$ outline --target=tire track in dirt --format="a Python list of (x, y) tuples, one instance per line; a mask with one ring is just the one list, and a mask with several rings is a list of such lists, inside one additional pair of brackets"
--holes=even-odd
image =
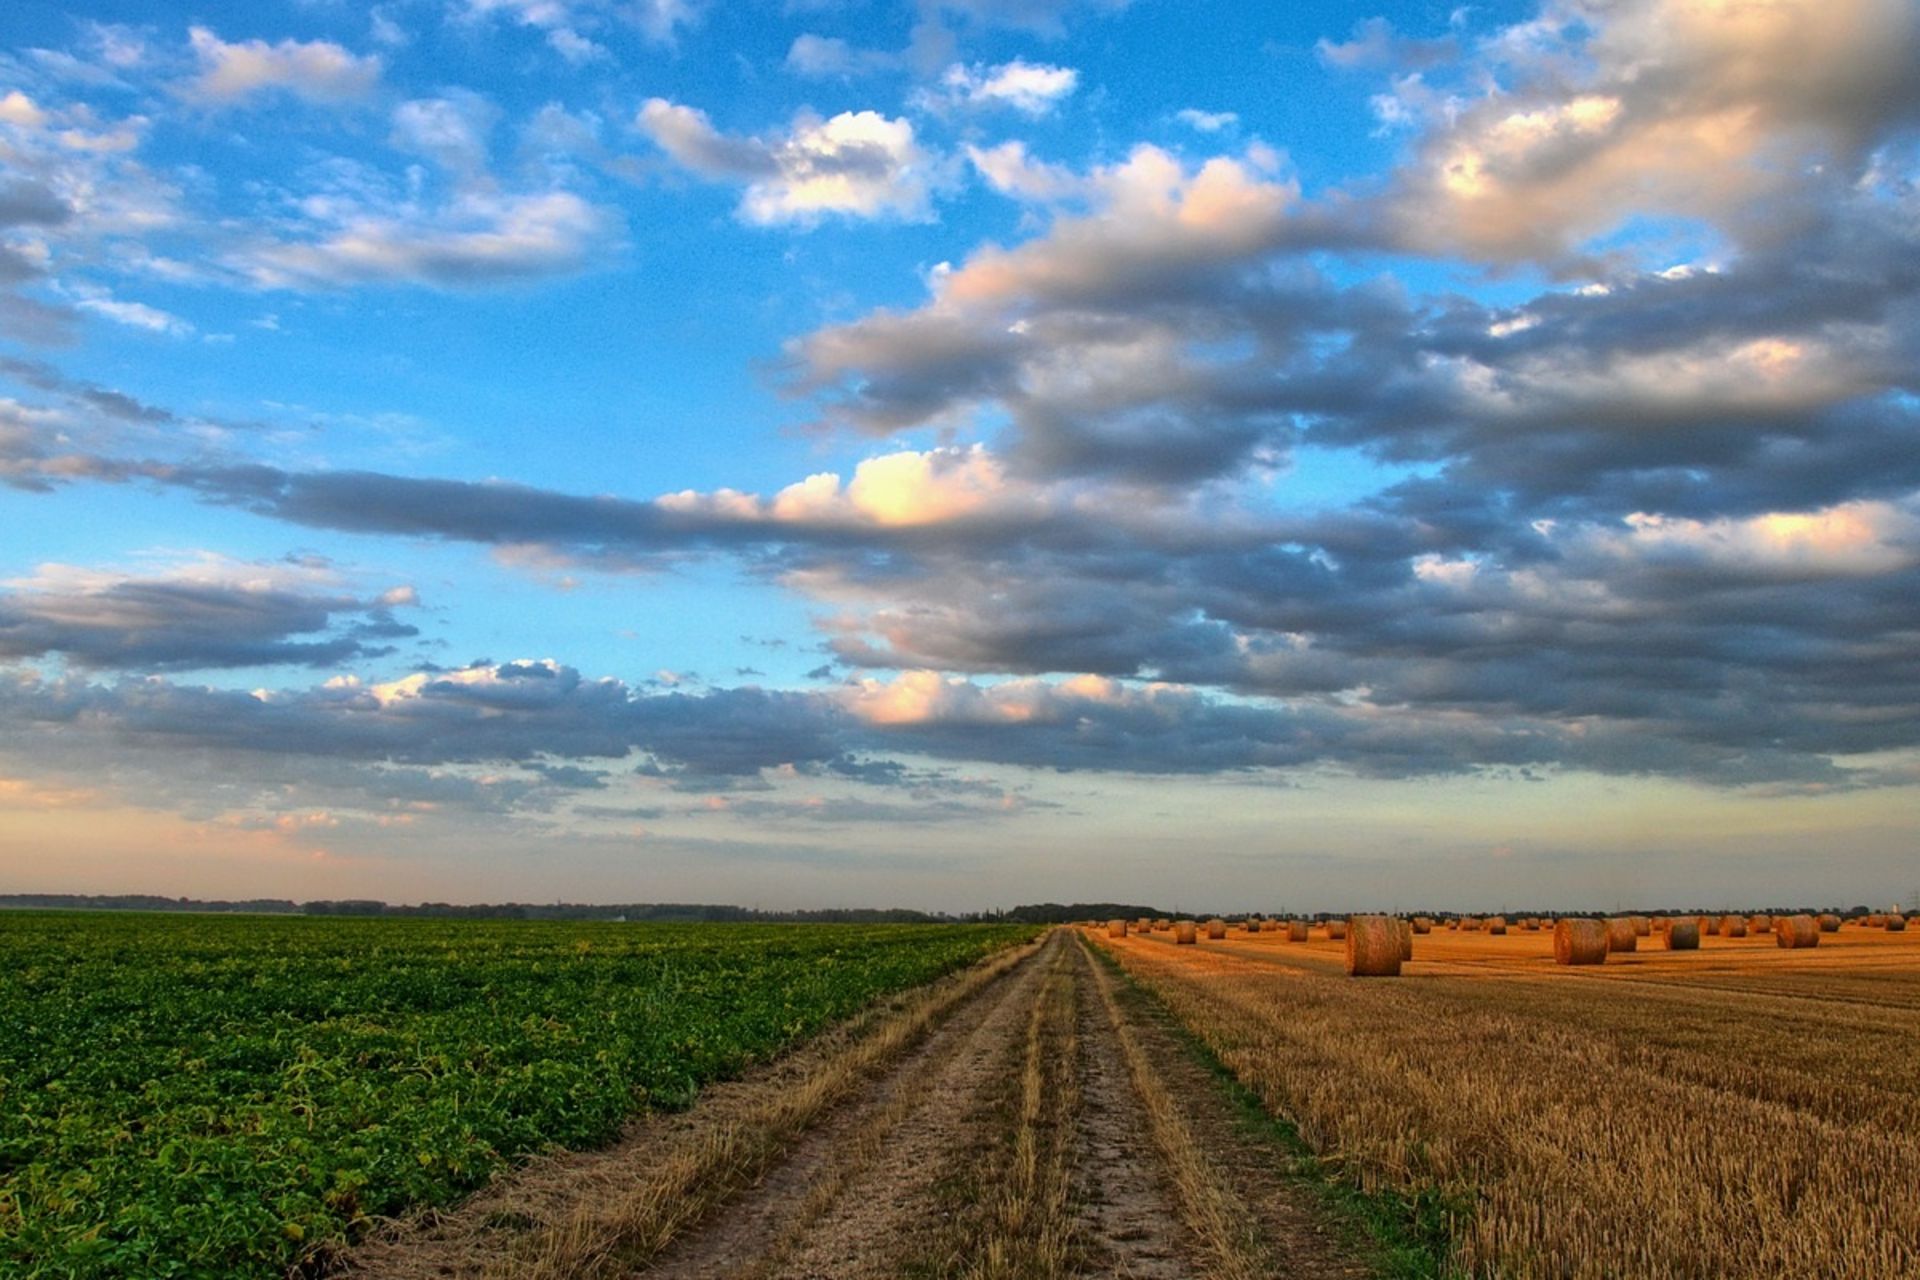
[(1057, 935), (986, 998), (977, 1000), (949, 1021), (853, 1107), (807, 1136), (780, 1167), (743, 1198), (725, 1207), (705, 1228), (686, 1236), (650, 1266), (632, 1274), (656, 1280), (695, 1280), (700, 1277), (888, 1277), (901, 1242), (923, 1241), (949, 1216), (940, 1204), (936, 1186), (980, 1139), (966, 1121), (980, 1109), (989, 1090), (1006, 1075), (1039, 992), (1047, 956), (1059, 954), (1065, 939)]

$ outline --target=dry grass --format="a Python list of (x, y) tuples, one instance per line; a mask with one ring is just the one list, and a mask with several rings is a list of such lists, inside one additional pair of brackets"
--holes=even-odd
[(1656, 1275), (1684, 1280), (1773, 1272), (1832, 1277), (1920, 1275), (1920, 1140), (1915, 1101), (1920, 1092), (1920, 942), (1881, 931), (1849, 930), (1807, 950), (1778, 950), (1773, 938), (1703, 938), (1701, 950), (1610, 955), (1602, 968), (1556, 968), (1545, 934), (1434, 934), (1398, 983), (1350, 983), (1339, 976), (1343, 947), (1316, 940), (1302, 948), (1245, 937), (1203, 950), (1117, 942), (1108, 948), (1305, 1138), (1368, 1187), (1448, 1196), (1464, 1207), (1453, 1225), (1453, 1262), (1471, 1275), (1536, 1278)]
[(1075, 969), (1080, 963), (1073, 947), (1059, 946), (1049, 964), (1041, 995), (1031, 1011), (1026, 1034), (1010, 1167), (999, 1171), (999, 1189), (988, 1204), (983, 1228), (964, 1250), (969, 1260), (961, 1274), (969, 1280), (1048, 1280), (1073, 1273), (1077, 1223), (1071, 1202), (1070, 1125), (1079, 1104), (1078, 1082), (1072, 1067), (1078, 1055), (1074, 1021)]

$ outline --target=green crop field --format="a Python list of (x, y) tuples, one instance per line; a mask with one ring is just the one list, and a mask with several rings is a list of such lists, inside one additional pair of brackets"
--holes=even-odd
[(685, 1105), (702, 1083), (734, 1073), (886, 994), (923, 982), (1034, 931), (1002, 926), (653, 925), (27, 913), (0, 915), (0, 1277), (271, 1276), (345, 1238), (370, 1219), (458, 1197), (518, 1157), (547, 1147), (604, 1144), (637, 1109)]

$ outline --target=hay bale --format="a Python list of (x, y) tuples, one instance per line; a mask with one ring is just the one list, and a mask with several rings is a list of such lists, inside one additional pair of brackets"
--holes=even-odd
[(1123, 919), (1113, 919), (1108, 922), (1108, 937), (1113, 938), (1125, 938), (1128, 933), (1128, 923)]
[(1697, 917), (1697, 923), (1702, 936), (1712, 936), (1716, 935), (1719, 923), (1717, 918), (1704, 915)]
[(1227, 923), (1222, 919), (1216, 918), (1209, 921), (1207, 925), (1207, 937), (1211, 940), (1220, 940), (1225, 938), (1227, 933)]
[(1606, 920), (1606, 927), (1610, 952), (1631, 952), (1637, 949), (1638, 936), (1631, 917), (1614, 917)]
[(1804, 914), (1778, 917), (1773, 923), (1773, 930), (1778, 946), (1785, 949), (1799, 949), (1817, 946), (1819, 939), (1819, 930), (1816, 922), (1812, 916)]
[(1194, 945), (1197, 941), (1197, 928), (1194, 922), (1186, 920), (1175, 922), (1173, 929), (1173, 940), (1176, 945)]
[(1479, 932), (1484, 924), (1480, 918), (1468, 917), (1460, 920), (1460, 929), (1464, 932)]
[(1608, 952), (1608, 931), (1604, 922), (1592, 919), (1563, 918), (1556, 923), (1554, 931), (1554, 950), (1556, 963), (1563, 965), (1588, 965), (1604, 963)]
[(1306, 920), (1296, 919), (1287, 922), (1283, 927), (1285, 940), (1291, 942), (1306, 942), (1309, 937), (1309, 926)]
[(1341, 930), (1346, 940), (1346, 968), (1349, 976), (1399, 976), (1402, 962), (1401, 936), (1397, 921), (1385, 915), (1358, 915), (1344, 922)]
[(1722, 936), (1733, 938), (1743, 938), (1747, 936), (1747, 922), (1745, 918), (1734, 915), (1728, 915), (1721, 918), (1719, 931)]
[(1485, 931), (1491, 935), (1506, 935), (1508, 927), (1505, 917), (1489, 917), (1485, 922)]
[(1155, 931), (1162, 932), (1169, 931), (1172, 927), (1172, 922), (1164, 917), (1155, 921), (1153, 926)]
[(1348, 937), (1348, 921), (1334, 920), (1327, 923), (1327, 932), (1330, 940), (1340, 940)]
[(1245, 922), (1245, 930), (1250, 934), (1260, 933), (1261, 923), (1258, 919), (1250, 918)]
[(1395, 922), (1400, 936), (1401, 958), (1403, 962), (1413, 960), (1413, 930), (1411, 922), (1403, 919), (1396, 919)]
[(1773, 918), (1765, 914), (1755, 914), (1748, 917), (1747, 924), (1749, 933), (1755, 935), (1763, 934), (1771, 932), (1773, 927)]
[(1822, 933), (1836, 933), (1840, 929), (1841, 919), (1838, 915), (1828, 913), (1817, 916), (1817, 925)]
[(1135, 921), (1133, 925), (1134, 931), (1139, 933), (1146, 934), (1151, 932), (1153, 928), (1153, 922), (1151, 918), (1143, 917)]
[(1692, 919), (1672, 919), (1665, 931), (1667, 949), (1671, 951), (1690, 950), (1698, 950), (1700, 945), (1700, 928), (1698, 922)]
[(1904, 915), (1894, 914), (1887, 917), (1885, 923), (1886, 932), (1905, 932), (1907, 927), (1907, 919)]
[(1879, 914), (1871, 914), (1865, 917), (1864, 923), (1866, 927), (1873, 928), (1881, 928), (1885, 926), (1886, 922), (1886, 916)]
[(1430, 917), (1416, 916), (1411, 921), (1412, 930), (1416, 935), (1430, 935), (1433, 925), (1433, 921)]

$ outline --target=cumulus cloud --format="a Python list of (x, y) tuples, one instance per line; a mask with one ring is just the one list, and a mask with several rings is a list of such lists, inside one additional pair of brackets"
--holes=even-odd
[(635, 124), (678, 164), (700, 177), (745, 185), (739, 212), (742, 220), (761, 225), (814, 223), (824, 216), (918, 220), (931, 216), (931, 195), (937, 180), (937, 162), (917, 143), (912, 123), (870, 111), (844, 112), (824, 120), (803, 112), (784, 134), (760, 138), (725, 134), (715, 129), (703, 111), (654, 97), (643, 105)]
[(937, 90), (920, 96), (923, 104), (934, 107), (1005, 107), (1034, 118), (1048, 114), (1078, 88), (1078, 72), (1074, 69), (1018, 59), (995, 66), (953, 64), (939, 79)]
[(334, 105), (366, 99), (382, 74), (382, 60), (376, 55), (359, 56), (332, 42), (284, 39), (272, 44), (260, 39), (227, 42), (207, 27), (191, 27), (188, 41), (200, 68), (198, 75), (181, 85), (180, 92), (192, 101), (209, 106), (233, 105), (267, 91), (282, 91), (317, 105)]
[[(1407, 245), (1497, 260), (1566, 260), (1631, 221), (1670, 216), (1701, 220), (1743, 242), (1761, 242), (1790, 230), (1789, 210), (1804, 192), (1852, 181), (1890, 130), (1912, 123), (1920, 109), (1920, 91), (1909, 71), (1920, 56), (1920, 15), (1901, 0), (1850, 0), (1838, 5), (1771, 0), (1731, 7), (1708, 0), (1637, 0), (1629, 4), (1565, 3), (1482, 43), (1459, 66), (1460, 89), (1434, 98), (1444, 109), (1431, 119), (1400, 184), (1395, 233)], [(1382, 27), (1366, 27), (1356, 43), (1321, 50), (1342, 65), (1404, 63), (1407, 51)]]

